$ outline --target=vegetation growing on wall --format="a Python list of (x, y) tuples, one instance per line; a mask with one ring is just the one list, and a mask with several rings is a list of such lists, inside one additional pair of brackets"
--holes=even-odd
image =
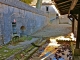
[(27, 4), (32, 4), (30, 3), (34, 0), (19, 0)]

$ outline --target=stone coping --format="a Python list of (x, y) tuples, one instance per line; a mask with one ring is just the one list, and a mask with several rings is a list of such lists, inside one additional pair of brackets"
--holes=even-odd
[(10, 6), (23, 10), (29, 11), (40, 15), (47, 16), (48, 16), (48, 14), (40, 10), (30, 6), (20, 1), (16, 0), (0, 0), (0, 3)]

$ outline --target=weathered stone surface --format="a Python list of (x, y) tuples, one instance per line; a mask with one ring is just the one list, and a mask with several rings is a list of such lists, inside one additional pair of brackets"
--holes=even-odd
[[(1, 6), (0, 11), (0, 27), (1, 25), (0, 30), (1, 31), (0, 34), (3, 35), (4, 44), (8, 43), (11, 39), (13, 37), (13, 33), (12, 22), (16, 21), (16, 25), (17, 35), (20, 36), (23, 32), (24, 34), (25, 35), (29, 35), (35, 32), (48, 24), (48, 18), (46, 13), (42, 12), (42, 11), (27, 5), (21, 2), (14, 0), (0, 0), (0, 8)], [(23, 31), (21, 29), (22, 26), (26, 29)]]
[(16, 7), (20, 9), (21, 9), (35, 13), (42, 15), (46, 15), (47, 17), (47, 14), (42, 11), (41, 11), (30, 6), (17, 0), (0, 0), (0, 3), (6, 4), (10, 6)]

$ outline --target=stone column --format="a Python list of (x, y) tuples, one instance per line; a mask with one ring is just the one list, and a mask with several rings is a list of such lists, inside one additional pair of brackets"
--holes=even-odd
[(79, 49), (80, 41), (80, 15), (79, 13), (78, 20), (77, 31), (77, 36), (76, 45), (76, 49)]
[(36, 8), (40, 9), (42, 4), (42, 0), (37, 0), (36, 7)]

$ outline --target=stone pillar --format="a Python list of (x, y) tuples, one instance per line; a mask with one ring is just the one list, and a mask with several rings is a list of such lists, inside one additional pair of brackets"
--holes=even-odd
[(74, 22), (75, 20), (74, 25), (75, 23), (74, 28), (74, 34), (76, 38), (77, 36), (77, 26), (78, 22), (75, 18)]
[(77, 36), (76, 45), (76, 49), (79, 49), (80, 41), (80, 15), (79, 13), (78, 20), (77, 31)]
[(36, 7), (36, 8), (40, 9), (42, 4), (42, 0), (37, 0)]

